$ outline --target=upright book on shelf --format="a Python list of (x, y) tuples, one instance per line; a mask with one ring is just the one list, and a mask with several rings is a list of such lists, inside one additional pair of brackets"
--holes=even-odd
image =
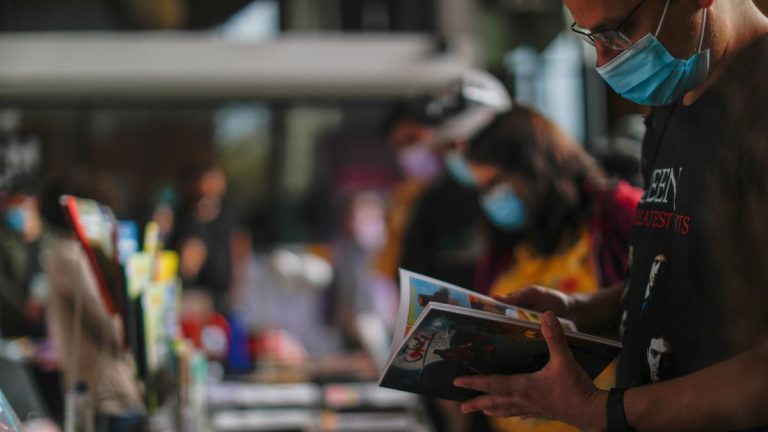
[[(477, 396), (477, 392), (452, 386), (454, 378), (463, 375), (533, 373), (545, 366), (549, 358), (548, 348), (540, 330), (542, 314), (508, 305), (465, 289), (408, 271), (400, 270), (401, 300), (392, 348), (379, 382), (381, 386), (434, 397), (462, 401)], [(615, 341), (578, 332), (573, 322), (561, 319), (570, 346), (576, 360), (593, 379), (600, 374), (621, 351), (621, 344)]]

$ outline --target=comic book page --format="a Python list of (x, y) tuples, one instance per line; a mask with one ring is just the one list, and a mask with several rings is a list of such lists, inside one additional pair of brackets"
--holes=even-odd
[[(431, 302), (455, 305), (474, 310), (479, 310), (540, 324), (543, 314), (502, 303), (494, 299), (460, 287), (409, 271), (400, 269), (400, 289), (401, 295), (391, 354), (411, 328), (427, 305)], [(577, 330), (575, 325), (571, 320), (560, 319), (565, 328), (573, 331)]]
[[(537, 323), (449, 304), (429, 303), (396, 352), (380, 380), (380, 386), (441, 398), (463, 401), (477, 395), (474, 391), (453, 387), (453, 379), (458, 376), (480, 374), (509, 374), (530, 373), (540, 370), (549, 360), (548, 348)], [(565, 330), (568, 341), (576, 360), (593, 379), (608, 366), (621, 350), (621, 345), (617, 342)]]

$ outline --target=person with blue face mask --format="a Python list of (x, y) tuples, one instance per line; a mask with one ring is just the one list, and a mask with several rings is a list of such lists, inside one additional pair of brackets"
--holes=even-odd
[[(649, 33), (631, 45), (610, 61), (598, 67), (597, 71), (610, 86), (623, 97), (641, 105), (658, 106), (668, 105), (678, 100), (686, 93), (703, 84), (709, 74), (710, 60), (710, 50), (702, 50), (704, 41), (707, 19), (707, 8), (702, 9), (700, 36), (696, 53), (686, 59), (677, 58), (670, 53), (659, 40), (658, 37), (668, 13), (671, 0), (667, 0), (655, 33)], [(574, 22), (572, 29), (591, 43), (596, 36), (578, 28)], [(619, 32), (615, 44), (620, 47), (629, 43), (629, 39)], [(640, 8), (645, 1), (641, 1), (633, 12)], [(627, 19), (632, 18), (631, 13)]]
[[(603, 283), (615, 283), (626, 278), (627, 248), (634, 209), (642, 192), (625, 182), (609, 179), (593, 158), (552, 122), (531, 108), (517, 105), (508, 112), (501, 114), (470, 142), (467, 154), (470, 166), (481, 192), (479, 200), (486, 217), (495, 227), (509, 235), (517, 236), (518, 242), (507, 248), (488, 248), (482, 260), (482, 269), (477, 279), (485, 283), (477, 288), (496, 296), (504, 296), (531, 285), (550, 286), (563, 292), (582, 294), (596, 292)], [(494, 421), (494, 430), (528, 432), (560, 431), (563, 424), (534, 420), (503, 419)]]
[(42, 264), (43, 232), (42, 222), (39, 215), (36, 197), (30, 191), (14, 187), (0, 198), (0, 215), (2, 219), (0, 226), (0, 333), (5, 337), (40, 336), (44, 334), (42, 309), (46, 295)]
[[(511, 99), (504, 84), (488, 72), (481, 70), (469, 70), (437, 94), (429, 97), (423, 105), (423, 112), (431, 114), (430, 126), (434, 132), (432, 147), (442, 160), (443, 173), (429, 184), (414, 203), (404, 235), (398, 267), (436, 278), (469, 289), (474, 289), (476, 269), (486, 243), (514, 242), (516, 237), (495, 229), (493, 235), (488, 235), (489, 228), (480, 207), (476, 183), (465, 156), (468, 141), (488, 124), (497, 113), (507, 111), (511, 106)], [(441, 413), (431, 416), (437, 430), (461, 430), (468, 418), (462, 415), (457, 406), (429, 400), (436, 406), (429, 411)]]
[[(754, 280), (764, 293), (765, 279), (753, 278), (745, 264), (722, 259), (723, 233), (743, 233), (726, 243), (731, 256), (753, 256), (744, 245), (755, 243), (753, 237), (761, 238), (768, 190), (761, 186), (768, 164), (763, 156), (768, 129), (764, 109), (768, 94), (768, 19), (751, 0), (563, 0), (575, 21), (570, 28), (595, 47), (598, 72), (612, 89), (630, 101), (651, 107), (642, 152), (642, 172), (645, 190), (634, 214), (628, 252), (629, 269), (626, 280), (587, 294), (564, 293), (555, 286), (525, 288), (504, 298), (506, 302), (547, 312), (541, 330), (550, 350), (549, 363), (539, 372), (529, 375), (457, 378), (455, 385), (480, 391), (482, 395), (461, 405), (465, 412), (481, 412), (494, 417), (529, 416), (555, 419), (584, 429), (617, 431), (674, 430), (715, 431), (768, 430), (768, 413), (765, 396), (768, 388), (768, 304), (749, 305), (753, 319), (737, 333), (730, 318), (746, 316), (738, 302), (727, 302), (739, 288), (734, 272), (722, 266), (738, 264), (742, 278)], [(572, 318), (580, 329), (620, 337), (623, 347), (613, 389), (593, 384), (574, 361), (555, 316)], [(525, 196), (541, 182), (540, 178), (506, 176), (526, 205), (528, 224), (540, 221)], [(751, 214), (754, 222), (745, 224), (737, 210), (752, 205), (763, 213)], [(658, 368), (652, 353), (664, 346), (665, 368)], [(755, 267), (765, 267), (764, 257), (758, 251)]]
[(433, 147), (442, 160), (445, 172), (426, 187), (415, 203), (410, 215), (402, 246), (399, 267), (440, 279), (469, 289), (473, 288), (475, 271), (483, 245), (486, 241), (485, 228), (474, 177), (468, 165), (465, 155), (468, 141), (493, 119), (496, 114), (511, 109), (511, 99), (504, 85), (490, 73), (480, 70), (471, 70), (462, 75), (460, 79), (426, 101), (423, 111), (433, 113)]

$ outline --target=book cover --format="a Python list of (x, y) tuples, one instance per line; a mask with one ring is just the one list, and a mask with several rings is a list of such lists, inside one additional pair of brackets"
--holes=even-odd
[[(497, 307), (495, 300), (482, 296), (477, 297), (477, 302), (462, 301), (461, 295), (450, 296), (439, 290), (432, 292), (404, 287), (402, 292), (412, 294), (420, 292), (433, 296), (429, 302), (418, 302), (419, 294), (415, 294), (416, 302), (402, 327), (407, 329), (403, 339), (395, 335), (393, 349), (379, 383), (385, 387), (445, 399), (464, 401), (478, 395), (475, 391), (453, 387), (453, 379), (460, 375), (533, 373), (544, 367), (549, 359), (549, 351), (540, 329), (541, 314), (504, 305), (503, 314)], [(563, 324), (569, 344), (576, 360), (594, 380), (621, 352), (621, 344), (615, 341), (579, 333), (571, 321), (563, 320)], [(408, 273), (406, 279), (414, 278), (423, 281), (423, 276)], [(408, 301), (410, 307), (414, 302)]]
[[(413, 325), (429, 303), (441, 303), (455, 305), (474, 310), (484, 311), (508, 317), (536, 323), (540, 323), (543, 316), (541, 313), (517, 307), (500, 302), (490, 297), (432, 278), (409, 271), (400, 268), (400, 301), (397, 318), (395, 322), (394, 337), (387, 363), (391, 362), (404, 337), (408, 334)], [(575, 324), (571, 320), (559, 319), (567, 330), (577, 331)]]

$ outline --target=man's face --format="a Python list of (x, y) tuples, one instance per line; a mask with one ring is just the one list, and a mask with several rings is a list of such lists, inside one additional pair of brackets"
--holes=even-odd
[(652, 338), (647, 353), (647, 359), (649, 366), (650, 374), (652, 382), (660, 382), (662, 370), (665, 366), (664, 361), (671, 349), (671, 348), (668, 342), (662, 338)]
[[(634, 43), (649, 33), (655, 34), (663, 13), (666, 0), (646, 0), (625, 23), (624, 21), (641, 0), (563, 0), (578, 26), (593, 32), (617, 28), (624, 22), (619, 30)], [(658, 38), (671, 54), (678, 58), (688, 58), (696, 51), (699, 39), (701, 11), (697, 0), (672, 0)], [(597, 55), (597, 66), (603, 66), (622, 52), (602, 45), (598, 42), (595, 47)]]

